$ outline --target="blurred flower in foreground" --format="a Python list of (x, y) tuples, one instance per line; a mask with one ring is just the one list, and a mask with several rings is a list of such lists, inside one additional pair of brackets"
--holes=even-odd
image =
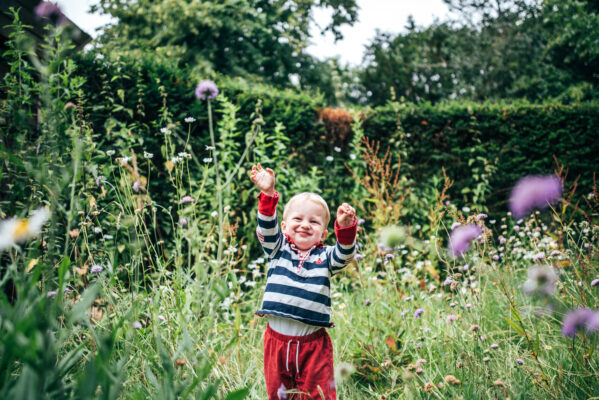
[(574, 338), (577, 332), (584, 328), (589, 333), (595, 332), (599, 331), (599, 312), (584, 308), (573, 310), (566, 314), (563, 321), (562, 334), (567, 337)]
[(219, 90), (214, 82), (209, 80), (204, 80), (199, 83), (195, 90), (195, 97), (204, 100), (208, 99), (211, 100), (215, 98), (219, 94)]
[(356, 368), (351, 363), (345, 362), (340, 362), (337, 367), (336, 365), (335, 372), (335, 382), (340, 383), (344, 381), (350, 377), (356, 370)]
[(591, 287), (593, 287), (599, 285), (599, 279), (596, 279), (591, 282)]
[(419, 308), (415, 310), (414, 314), (414, 318), (420, 318), (421, 315), (425, 310), (421, 308)]
[(528, 269), (528, 278), (523, 285), (524, 294), (531, 295), (535, 294), (543, 296), (550, 296), (554, 294), (556, 288), (555, 286), (558, 279), (558, 275), (554, 268), (547, 265), (534, 265)]
[(526, 217), (533, 209), (543, 209), (550, 205), (555, 205), (561, 197), (562, 193), (562, 184), (559, 178), (552, 175), (546, 176), (531, 176), (520, 179), (513, 188), (509, 201), (510, 209), (514, 218), (518, 219)]
[(34, 11), (35, 15), (39, 18), (47, 18), (54, 24), (59, 26), (67, 23), (69, 21), (67, 19), (58, 5), (52, 2), (48, 1), (42, 1), (35, 7)]
[(46, 208), (40, 208), (34, 212), (32, 216), (28, 219), (22, 219), (14, 218), (0, 221), (0, 251), (12, 247), (16, 247), (17, 243), (21, 243), (39, 234), (43, 225), (46, 223), (50, 216), (50, 211)]
[(456, 256), (460, 256), (467, 252), (470, 246), (470, 242), (481, 234), (482, 232), (481, 228), (474, 224), (458, 227), (452, 231), (449, 242), (449, 250), (452, 255)]
[(380, 232), (380, 242), (389, 248), (393, 248), (400, 245), (404, 243), (407, 237), (407, 233), (405, 229), (401, 227), (397, 226), (390, 226), (383, 228)]

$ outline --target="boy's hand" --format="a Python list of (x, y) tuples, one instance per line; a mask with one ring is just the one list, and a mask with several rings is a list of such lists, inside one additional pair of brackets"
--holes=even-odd
[(337, 214), (337, 222), (340, 228), (344, 228), (353, 225), (355, 218), (355, 209), (347, 203), (343, 203), (342, 205), (338, 207)]
[(250, 177), (251, 181), (264, 193), (269, 196), (273, 196), (275, 192), (274, 188), (275, 184), (275, 174), (273, 170), (269, 168), (263, 169), (259, 163), (256, 165), (252, 166)]

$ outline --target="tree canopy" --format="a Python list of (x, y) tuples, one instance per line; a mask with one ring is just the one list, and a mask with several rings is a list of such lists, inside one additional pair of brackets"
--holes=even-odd
[(107, 57), (124, 54), (134, 57), (160, 58), (205, 75), (216, 73), (258, 80), (281, 87), (295, 86), (305, 90), (323, 93), (329, 103), (383, 104), (395, 95), (413, 101), (440, 101), (459, 98), (475, 100), (524, 99), (535, 102), (551, 99), (567, 102), (599, 98), (599, 29), (599, 2), (595, 0), (498, 0), (491, 2), (479, 0), (443, 0), (457, 18), (446, 21), (437, 21), (426, 27), (419, 27), (409, 18), (404, 31), (398, 35), (380, 31), (368, 45), (361, 67), (348, 67), (335, 59), (317, 60), (306, 52), (314, 8), (332, 9), (331, 21), (321, 30), (331, 32), (338, 40), (342, 37), (340, 27), (354, 24), (358, 19), (357, 0), (242, 0), (205, 1), (199, 0), (102, 0), (96, 8), (115, 17), (116, 22), (108, 26), (100, 38), (101, 49)]

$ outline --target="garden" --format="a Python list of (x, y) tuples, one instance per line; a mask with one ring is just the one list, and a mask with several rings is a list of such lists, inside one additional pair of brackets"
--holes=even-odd
[[(330, 312), (334, 327), (327, 329), (334, 347), (334, 386), (338, 399), (599, 399), (599, 192), (596, 179), (599, 144), (598, 30), (599, 8), (594, 1), (497, 1), (505, 7), (500, 14), (475, 1), (444, 1), (457, 10), (478, 14), (475, 26), (437, 22), (429, 27), (411, 27), (406, 34), (377, 36), (368, 48), (369, 62), (360, 67), (342, 66), (337, 60), (319, 61), (302, 52), (311, 10), (318, 2), (142, 0), (136, 2), (101, 0), (96, 9), (116, 18), (87, 51), (77, 51), (72, 40), (76, 33), (53, 2), (41, 1), (34, 11), (45, 26), (42, 42), (34, 42), (17, 8), (11, 9), (7, 49), (1, 56), (8, 69), (0, 83), (0, 399), (266, 399), (263, 348), (267, 320), (259, 315), (271, 263), (256, 234), (260, 191), (249, 177), (256, 164), (275, 170), (281, 217), (286, 200), (303, 191), (319, 193), (333, 214), (343, 202), (356, 210), (356, 249), (351, 262), (331, 279)], [(319, 6), (335, 7), (330, 32), (358, 18), (356, 1), (328, 1)], [(305, 393), (281, 386), (278, 399), (309, 399)], [(336, 245), (331, 221), (325, 245)], [(300, 85), (289, 81), (289, 75), (299, 76)]]

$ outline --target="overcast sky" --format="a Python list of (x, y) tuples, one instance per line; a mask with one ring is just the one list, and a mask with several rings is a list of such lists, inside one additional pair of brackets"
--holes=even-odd
[[(413, 15), (417, 26), (429, 26), (436, 17), (443, 20), (448, 15), (448, 10), (442, 0), (358, 0), (359, 8), (359, 21), (352, 27), (344, 27), (341, 31), (344, 37), (342, 41), (335, 43), (331, 34), (321, 36), (317, 27), (313, 26), (310, 32), (313, 36), (312, 43), (308, 48), (309, 53), (321, 59), (330, 56), (339, 56), (342, 62), (356, 65), (361, 62), (365, 44), (374, 38), (377, 29), (386, 32), (398, 33), (405, 31), (406, 22), (409, 15)], [(110, 20), (107, 16), (92, 15), (88, 13), (90, 6), (99, 0), (57, 0), (66, 15), (85, 31), (94, 37), (97, 35), (96, 28), (105, 24)], [(330, 12), (317, 10), (315, 17), (318, 24), (325, 26), (329, 20)]]

